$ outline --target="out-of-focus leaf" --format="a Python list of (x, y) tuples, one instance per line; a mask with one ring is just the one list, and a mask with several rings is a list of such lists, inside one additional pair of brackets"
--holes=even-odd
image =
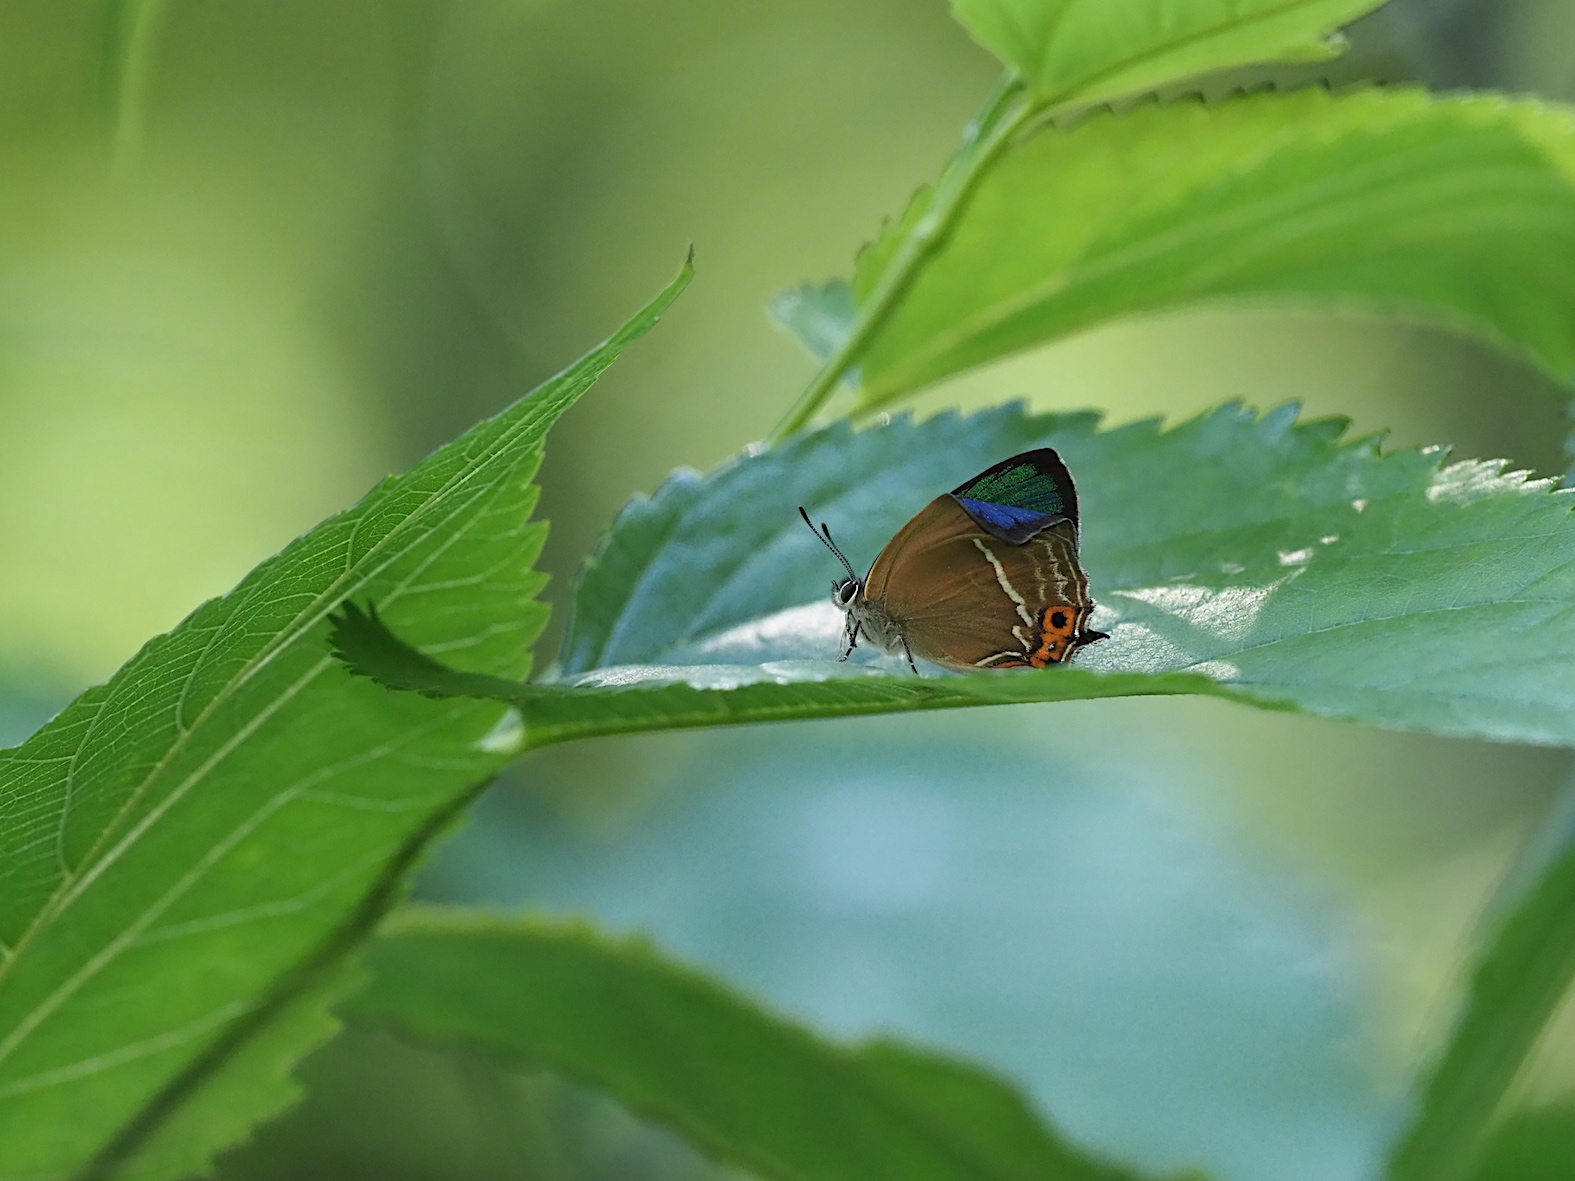
[(847, 283), (839, 278), (819, 285), (805, 285), (781, 292), (771, 301), (770, 312), (777, 325), (794, 338), (815, 358), (824, 361), (834, 354), (851, 332), (856, 312), (851, 291)]
[[(138, 654), (107, 684), (89, 691), (20, 748), (0, 753), (0, 1178), (34, 1181), (110, 1172), (145, 1148), (159, 1149), (159, 1133), (209, 1081), (224, 1089), (224, 1114), (194, 1124), (167, 1167), (185, 1169), (281, 1102), (281, 1083), (268, 1061), (283, 1041), (257, 1042), (256, 1060), (237, 1058), (278, 1018), (290, 1026), (278, 1037), (307, 1045), (313, 1018), (297, 1008), (393, 899), (416, 854), (516, 747), (495, 705), (402, 700), (348, 681), (324, 648), (326, 615), (347, 595), (372, 595), (424, 644), (488, 674), (523, 676), (547, 609), (533, 600), (544, 578), (530, 569), (546, 527), (528, 523), (545, 432), (630, 342), (645, 332), (688, 281), (688, 266), (671, 286), (610, 340), (543, 386), (296, 542)], [(161, 1163), (144, 1157), (146, 1177), (171, 1176)]]
[(1480, 1164), (1468, 1176), (1474, 1181), (1551, 1181), (1575, 1174), (1575, 1106), (1563, 1105), (1532, 1110), (1511, 1115), (1491, 1134)]
[(745, 1181), (738, 1173), (707, 1161), (668, 1129), (637, 1118), (613, 1098), (546, 1072), (513, 1070), (482, 1055), (420, 1045), (386, 1032), (354, 1025), (297, 1067), (304, 1100), (281, 1118), (257, 1129), (252, 1142), (222, 1155), (213, 1174), (221, 1181), (652, 1181)]
[(1337, 56), (1345, 47), (1336, 30), (1382, 5), (1386, 0), (952, 0), (953, 13), (980, 43), (1027, 78), (1042, 102), (1055, 105), (1098, 102), (1145, 91), (1202, 74), (1256, 63), (1320, 61)]
[(760, 1010), (704, 977), (666, 962), (643, 942), (602, 940), (583, 927), (423, 908), (400, 915), (368, 954), (373, 981), (349, 1006), (353, 1017), (426, 1041), (487, 1051), (516, 1066), (547, 1069), (606, 1090), (638, 1113), (670, 1125), (700, 1149), (769, 1181), (1117, 1181), (1133, 1174), (1089, 1159), (1047, 1129), (1014, 1090), (974, 1067), (884, 1041), (845, 1049)]
[(339, 1032), (341, 1024), (329, 1008), (360, 981), (359, 972), (342, 966), (293, 996), (257, 1034), (238, 1043), (232, 1053), (225, 1053), (209, 1077), (153, 1131), (132, 1157), (114, 1169), (116, 1178), (184, 1178), (206, 1174), (216, 1150), (246, 1141), (255, 1126), (297, 1104), (305, 1092), (292, 1073), (301, 1059)]
[[(1575, 845), (1570, 845), (1549, 865), (1520, 904), (1504, 920), (1477, 967), (1464, 1010), (1444, 1054), (1428, 1080), (1415, 1121), (1393, 1151), (1386, 1176), (1392, 1181), (1459, 1181), (1494, 1174), (1478, 1170), (1512, 1085), (1575, 982)], [(1543, 1160), (1546, 1177), (1575, 1175), (1575, 1137), (1570, 1136), (1567, 1118), (1562, 1130), (1563, 1158)], [(1497, 1153), (1511, 1152), (1511, 1146), (1499, 1142)]]
[[(395, 688), (512, 701), (524, 711), (528, 745), (611, 731), (1085, 697), (1193, 691), (1394, 727), (1550, 744), (1575, 744), (1575, 523), (1568, 493), (1481, 461), (1446, 465), (1437, 451), (1380, 455), (1374, 441), (1341, 442), (1341, 422), (1296, 424), (1290, 406), (1262, 418), (1229, 406), (1166, 432), (1149, 422), (1101, 433), (1091, 416), (1026, 417), (1018, 407), (855, 431), (842, 424), (729, 464), (707, 479), (684, 473), (626, 509), (580, 579), (557, 679), (530, 685), (448, 671), (358, 612), (341, 617), (335, 641), (353, 667)], [(829, 522), (854, 560), (864, 562), (934, 495), (1009, 454), (1046, 444), (1058, 448), (1079, 480), (1085, 563), (1099, 607), (1092, 624), (1112, 637), (1079, 652), (1071, 667), (915, 677), (893, 658), (836, 664), (841, 616), (824, 596), (837, 567), (793, 511), (801, 503)]]
[[(1435, 99), (1414, 90), (1366, 90), (1336, 95), (1317, 88), (1285, 94), (1259, 93), (1214, 104), (1192, 99), (1091, 116), (1069, 128), (1049, 127), (1011, 149), (984, 176), (945, 240), (860, 355), (864, 410), (950, 374), (1121, 316), (1219, 300), (1295, 301), (1428, 319), (1481, 335), (1528, 357), (1562, 380), (1575, 371), (1575, 122), (1567, 110), (1491, 97)], [(930, 199), (922, 192), (912, 210), (860, 256), (853, 291), (863, 307)]]

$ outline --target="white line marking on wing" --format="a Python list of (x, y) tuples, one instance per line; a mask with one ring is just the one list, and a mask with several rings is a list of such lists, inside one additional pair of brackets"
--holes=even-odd
[(1033, 628), (1036, 622), (1025, 601), (1010, 583), (1002, 565), (990, 549), (978, 538), (973, 538), (973, 544), (986, 558), (993, 568), (999, 585), (1016, 606), (1019, 615), (1028, 627)]

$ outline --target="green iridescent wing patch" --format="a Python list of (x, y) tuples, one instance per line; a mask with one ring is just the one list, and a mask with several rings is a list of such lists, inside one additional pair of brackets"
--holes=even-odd
[(1044, 448), (1016, 455), (997, 464), (952, 491), (952, 495), (982, 528), (1001, 539), (1018, 544), (1058, 521), (1069, 520), (1076, 526), (1078, 518), (1076, 494), (1072, 479), (1059, 455), (1052, 449)]

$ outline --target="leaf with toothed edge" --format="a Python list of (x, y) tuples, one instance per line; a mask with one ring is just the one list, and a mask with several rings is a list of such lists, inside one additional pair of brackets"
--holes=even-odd
[[(1292, 406), (1260, 417), (1230, 406), (1165, 431), (1150, 422), (1101, 431), (1092, 415), (1033, 416), (1011, 406), (964, 418), (950, 414), (856, 431), (842, 423), (762, 453), (740, 456), (706, 478), (684, 472), (626, 510), (580, 575), (560, 663), (549, 677), (528, 686), (498, 678), (465, 684), (362, 613), (340, 617), (335, 637), (353, 666), (398, 687), (511, 701), (524, 713), (529, 746), (595, 733), (983, 704), (1156, 693), (1201, 693), (1380, 725), (1508, 740), (1575, 746), (1575, 523), (1568, 493), (1483, 461), (1446, 464), (1440, 451), (1381, 453), (1373, 440), (1343, 441), (1340, 421), (1296, 422)], [(829, 523), (854, 562), (871, 555), (931, 497), (1006, 455), (1044, 445), (1058, 450), (1079, 483), (1083, 561), (1098, 606), (1091, 624), (1112, 637), (1080, 652), (1072, 665), (1041, 671), (915, 676), (861, 649), (847, 666), (834, 661), (842, 617), (825, 595), (835, 569), (794, 513), (800, 502)]]
[[(1470, 333), (1523, 357), (1564, 383), (1575, 370), (1575, 122), (1568, 107), (1489, 95), (1437, 97), (1411, 88), (1367, 88), (1332, 94), (1317, 87), (1287, 93), (1259, 92), (1210, 103), (1192, 98), (1095, 113), (1068, 126), (1047, 126), (1010, 147), (986, 172), (948, 233), (859, 357), (860, 410), (866, 411), (950, 375), (1121, 317), (1226, 301), (1396, 316)], [(857, 305), (866, 308), (904, 242), (928, 210), (929, 194), (922, 191), (908, 211), (858, 255), (852, 284)]]
[(1146, 91), (1202, 74), (1258, 63), (1320, 61), (1338, 56), (1345, 46), (1338, 29), (1384, 4), (1383, 0), (1123, 0), (952, 0), (953, 14), (979, 42), (1023, 75), (1043, 102), (1052, 104), (1093, 103)]
[(476, 673), (521, 677), (547, 610), (534, 599), (545, 578), (531, 569), (546, 528), (529, 522), (544, 434), (630, 342), (648, 330), (689, 280), (688, 264), (673, 283), (612, 338), (528, 395), (304, 536), (137, 655), (107, 685), (91, 690), (21, 747), (0, 755), (0, 1181), (133, 1176), (154, 1181), (198, 1169), (212, 1152), (291, 1099), (286, 1064), (327, 1031), (320, 1011), (341, 962), (394, 901), (420, 852), (518, 747), (517, 715), (494, 704), (399, 697), (347, 676), (325, 649), (327, 615), (348, 595), (374, 598), (415, 642)]

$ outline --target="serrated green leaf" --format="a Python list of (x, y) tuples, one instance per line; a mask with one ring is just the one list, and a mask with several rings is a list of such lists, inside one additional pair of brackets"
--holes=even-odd
[(1339, 28), (1380, 7), (1386, 0), (952, 0), (953, 14), (981, 44), (1026, 77), (1043, 103), (1057, 105), (1093, 103), (1142, 92), (1207, 73), (1253, 64), (1328, 60), (1344, 50)]
[(348, 1006), (352, 1017), (428, 1042), (479, 1049), (515, 1066), (548, 1069), (607, 1091), (638, 1113), (670, 1125), (700, 1149), (768, 1181), (1118, 1181), (1133, 1174), (1084, 1157), (1043, 1125), (1014, 1090), (973, 1066), (884, 1041), (845, 1049), (764, 1012), (704, 977), (665, 961), (643, 942), (605, 940), (584, 927), (426, 908), (401, 914), (369, 951), (372, 984)]
[[(1211, 104), (1192, 99), (1097, 115), (1068, 128), (1047, 128), (1008, 151), (985, 173), (947, 236), (859, 355), (866, 410), (945, 376), (1121, 316), (1221, 300), (1301, 302), (1427, 319), (1477, 334), (1530, 359), (1563, 381), (1575, 372), (1575, 120), (1562, 108), (1483, 97), (1437, 99), (1415, 90), (1365, 90), (1336, 95), (1316, 88), (1286, 94), (1260, 93)], [(853, 290), (863, 308), (929, 200), (921, 193), (913, 209), (860, 256)]]
[[(20, 748), (0, 754), (0, 1179), (107, 1175), (151, 1143), (182, 1102), (227, 1065), (213, 1048), (240, 1049), (321, 978), (397, 895), (402, 874), (463, 800), (513, 752), (506, 712), (493, 705), (405, 700), (347, 680), (325, 648), (326, 616), (346, 595), (372, 595), (421, 642), (474, 670), (523, 676), (547, 609), (533, 600), (544, 579), (530, 569), (546, 527), (527, 525), (544, 434), (626, 346), (650, 327), (688, 280), (688, 265), (672, 285), (609, 341), (511, 407), (315, 529), (141, 652), (104, 686), (91, 690)], [(226, 1129), (234, 1131), (241, 1096), (230, 1093)], [(272, 1090), (255, 1097), (257, 1114), (276, 1104)]]
[[(358, 614), (341, 619), (337, 643), (354, 668), (398, 689), (512, 701), (524, 712), (528, 745), (611, 731), (1100, 696), (1197, 692), (1388, 726), (1517, 741), (1575, 745), (1575, 525), (1569, 493), (1481, 461), (1445, 465), (1439, 452), (1380, 455), (1374, 441), (1340, 442), (1341, 422), (1295, 423), (1291, 406), (1261, 418), (1231, 406), (1165, 432), (1148, 422), (1102, 433), (1091, 416), (1027, 417), (1019, 407), (855, 431), (842, 424), (736, 460), (706, 479), (683, 473), (625, 511), (580, 579), (557, 679), (531, 685), (453, 673)], [(793, 511), (801, 503), (828, 522), (854, 561), (867, 564), (888, 538), (933, 496), (1014, 451), (1049, 445), (1060, 450), (1080, 483), (1084, 560), (1099, 607), (1091, 623), (1112, 637), (1081, 651), (1070, 668), (913, 677), (898, 660), (859, 653), (851, 666), (835, 663), (842, 618), (825, 596), (837, 568)]]

